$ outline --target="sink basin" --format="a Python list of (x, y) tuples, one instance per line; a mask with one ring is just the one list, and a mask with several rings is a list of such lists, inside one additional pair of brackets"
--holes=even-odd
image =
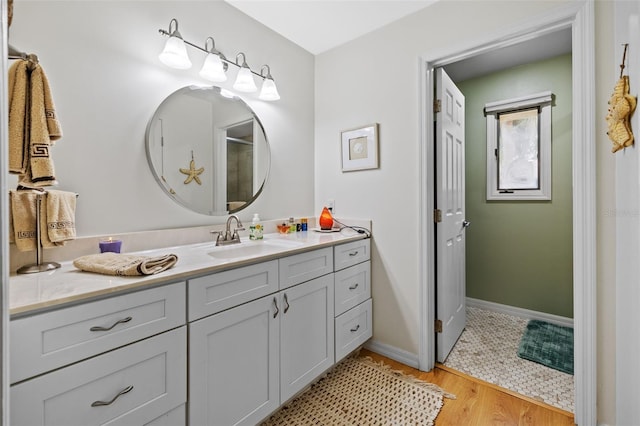
[(266, 239), (261, 241), (254, 241), (244, 242), (239, 244), (226, 246), (218, 246), (208, 253), (211, 257), (222, 259), (238, 259), (271, 254), (279, 252), (284, 250), (298, 247), (302, 245), (302, 242), (280, 239)]

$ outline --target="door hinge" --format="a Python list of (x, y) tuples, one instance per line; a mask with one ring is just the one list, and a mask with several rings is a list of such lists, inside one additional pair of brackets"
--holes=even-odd
[(441, 110), (441, 100), (439, 99), (434, 99), (433, 105), (433, 109), (434, 113), (439, 113)]
[(434, 212), (434, 222), (437, 223), (438, 223), (442, 222), (442, 211), (439, 209), (435, 209)]
[(434, 329), (436, 333), (442, 333), (442, 321), (440, 320), (435, 320)]

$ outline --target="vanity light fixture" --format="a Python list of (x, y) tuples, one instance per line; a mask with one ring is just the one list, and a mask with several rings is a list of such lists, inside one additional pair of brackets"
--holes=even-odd
[[(270, 73), (270, 67), (267, 65), (263, 65), (261, 69), (261, 75), (264, 79), (259, 97), (259, 99), (268, 101), (272, 101), (279, 100), (280, 96), (274, 81)], [(266, 68), (267, 73), (265, 77), (263, 72)]]
[[(183, 39), (178, 30), (178, 22), (175, 18), (170, 21), (169, 30), (159, 29), (161, 34), (169, 37), (164, 49), (159, 58), (167, 66), (178, 69), (187, 69), (191, 67), (191, 62), (187, 54), (185, 44), (202, 51), (207, 54), (199, 74), (203, 78), (213, 82), (223, 82), (227, 80), (226, 72), (229, 64), (233, 65), (239, 68), (233, 88), (238, 91), (248, 93), (258, 91), (254, 80), (253, 75), (260, 77), (263, 81), (259, 99), (267, 101), (279, 100), (280, 96), (272, 76), (268, 65), (263, 65), (260, 73), (253, 71), (247, 64), (245, 54), (241, 52), (237, 54), (235, 62), (226, 58), (224, 54), (215, 48), (215, 43), (213, 37), (208, 37), (203, 48)], [(211, 39), (211, 48), (207, 46)], [(242, 62), (237, 61), (241, 55)], [(171, 26), (175, 25), (174, 31)], [(266, 70), (266, 75), (262, 73)]]
[[(162, 52), (160, 53), (159, 58), (161, 62), (170, 67), (178, 69), (189, 69), (192, 65), (187, 53), (184, 41), (178, 30), (178, 22), (175, 18), (170, 21), (168, 32), (161, 30), (169, 37)], [(172, 26), (175, 22), (175, 30), (171, 30)]]
[[(223, 54), (215, 49), (215, 42), (212, 37), (208, 37), (205, 41), (205, 48), (209, 53), (206, 55), (204, 63), (199, 73), (200, 76), (212, 82), (223, 82), (227, 80), (227, 76), (225, 72), (228, 68), (227, 63), (222, 63)], [(211, 39), (211, 48), (207, 50), (207, 42)]]
[(238, 64), (238, 57), (242, 55), (242, 64), (238, 72), (233, 88), (241, 92), (251, 93), (256, 91), (257, 87), (253, 79), (252, 72), (246, 62), (245, 55), (242, 51), (236, 55), (236, 61)]

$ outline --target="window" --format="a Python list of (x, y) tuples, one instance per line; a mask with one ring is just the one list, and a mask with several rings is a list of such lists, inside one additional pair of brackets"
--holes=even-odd
[(485, 112), (487, 128), (487, 200), (551, 200), (551, 105), (553, 97), (551, 91), (517, 98), (485, 104)]

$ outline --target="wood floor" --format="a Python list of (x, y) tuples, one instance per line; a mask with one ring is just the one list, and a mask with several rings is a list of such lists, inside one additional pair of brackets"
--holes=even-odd
[(422, 372), (362, 348), (360, 356), (368, 356), (377, 361), (382, 361), (395, 369), (437, 385), (446, 391), (456, 395), (456, 399), (445, 399), (444, 405), (435, 422), (435, 426), (480, 426), (491, 425), (574, 426), (574, 418), (572, 414), (540, 402), (520, 396), (514, 393), (439, 365), (430, 372)]

